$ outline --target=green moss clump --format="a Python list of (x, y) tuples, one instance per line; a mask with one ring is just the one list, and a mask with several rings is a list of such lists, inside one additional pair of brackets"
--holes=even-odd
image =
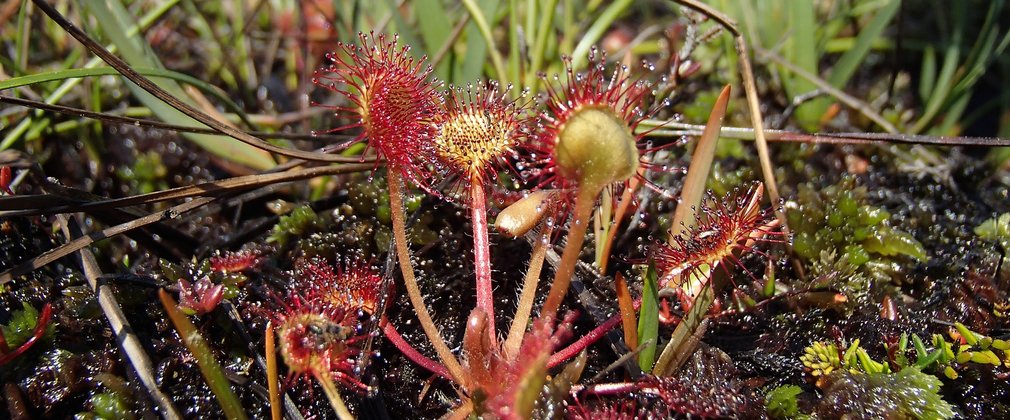
[(107, 392), (96, 394), (90, 398), (90, 403), (92, 406), (92, 412), (80, 414), (76, 418), (116, 419), (132, 419), (136, 418), (128, 400), (118, 393)]
[(811, 416), (800, 412), (797, 397), (804, 392), (799, 386), (793, 385), (783, 385), (772, 390), (765, 396), (765, 405), (767, 413), (771, 419), (807, 419)]
[[(846, 178), (839, 183), (817, 192), (809, 183), (799, 186), (797, 205), (788, 210), (789, 225), (795, 231), (794, 248), (797, 254), (813, 263), (813, 269), (837, 269), (839, 264), (852, 266), (875, 279), (890, 279), (898, 282), (900, 277), (894, 263), (900, 261), (900, 257), (909, 257), (918, 261), (925, 261), (927, 257), (924, 247), (910, 234), (890, 226), (891, 215), (885, 210), (867, 203), (867, 188), (857, 187), (853, 178)], [(816, 276), (832, 274), (831, 271), (812, 273)], [(831, 261), (824, 261), (825, 256), (832, 256)]]
[[(16, 348), (27, 342), (29, 338), (33, 336), (36, 327), (39, 320), (39, 311), (32, 306), (25, 302), (22, 302), (23, 309), (14, 311), (10, 320), (6, 325), (0, 325), (4, 337), (9, 348)], [(53, 323), (49, 323), (43, 336), (43, 339), (48, 340), (52, 338), (55, 333), (55, 327)]]
[(137, 156), (133, 166), (123, 166), (117, 169), (116, 173), (119, 178), (130, 185), (132, 189), (138, 193), (144, 194), (167, 189), (169, 188), (167, 181), (168, 170), (162, 161), (159, 153), (152, 151)]
[(843, 371), (833, 375), (831, 383), (825, 389), (824, 397), (820, 401), (816, 412), (819, 417), (826, 418), (899, 418), (922, 419), (945, 419), (954, 417), (953, 407), (938, 394), (942, 383), (934, 376), (921, 372), (918, 368), (908, 367), (896, 373), (854, 374)]
[(281, 216), (279, 222), (274, 227), (267, 241), (271, 243), (276, 243), (283, 247), (291, 239), (306, 234), (321, 223), (319, 216), (308, 206), (300, 206), (291, 211), (288, 215)]

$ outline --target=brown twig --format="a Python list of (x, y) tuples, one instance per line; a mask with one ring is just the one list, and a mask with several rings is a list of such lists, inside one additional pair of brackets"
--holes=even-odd
[(174, 218), (207, 204), (213, 200), (212, 198), (199, 198), (173, 207), (167, 210), (147, 215), (129, 222), (107, 228), (101, 231), (92, 233), (86, 236), (78, 237), (62, 245), (0, 273), (0, 285), (10, 282), (16, 276), (23, 275), (73, 253), (99, 240), (114, 236), (125, 232), (163, 220)]
[(233, 192), (286, 182), (301, 180), (322, 176), (364, 171), (374, 169), (374, 164), (348, 164), (336, 166), (326, 166), (294, 170), (276, 173), (243, 176), (202, 183), (191, 186), (181, 187), (121, 198), (84, 202), (53, 195), (27, 195), (4, 197), (0, 202), (6, 210), (0, 211), (0, 216), (20, 216), (90, 211), (154, 203), (169, 200), (196, 197), (217, 197)]
[[(172, 403), (169, 397), (160, 390), (154, 377), (153, 365), (138, 338), (133, 332), (127, 320), (110, 287), (98, 282), (102, 274), (92, 252), (82, 247), (77, 249), (80, 259), (81, 267), (89, 285), (97, 297), (98, 303), (109, 323), (121, 349), (135, 371), (141, 383), (157, 406), (162, 416), (167, 419), (177, 419), (181, 418), (179, 413)], [(79, 239), (86, 238), (80, 228), (75, 216), (60, 215), (57, 216), (64, 234), (71, 243)]]

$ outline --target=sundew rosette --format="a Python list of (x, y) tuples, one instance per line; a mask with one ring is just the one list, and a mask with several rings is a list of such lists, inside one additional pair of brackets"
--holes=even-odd
[(375, 150), (379, 158), (385, 160), (387, 167), (425, 189), (429, 187), (428, 165), (431, 161), (431, 140), (436, 129), (432, 122), (440, 111), (437, 89), (442, 85), (431, 78), (432, 69), (430, 65), (411, 56), (409, 46), (399, 46), (397, 36), (388, 41), (384, 35), (359, 34), (360, 45), (340, 43), (338, 51), (326, 55), (331, 64), (316, 72), (314, 82), (345, 97), (348, 105), (326, 105), (348, 123), (323, 131), (329, 133), (361, 129), (354, 141), (367, 141), (369, 147)]

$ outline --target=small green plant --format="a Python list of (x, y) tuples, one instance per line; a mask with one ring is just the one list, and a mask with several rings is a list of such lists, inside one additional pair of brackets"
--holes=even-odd
[(803, 389), (795, 385), (785, 385), (774, 388), (766, 394), (765, 401), (765, 407), (768, 414), (771, 418), (778, 419), (807, 419), (811, 416), (800, 413), (797, 397), (803, 393)]
[[(24, 344), (35, 334), (35, 330), (40, 320), (40, 312), (28, 303), (22, 302), (22, 309), (14, 311), (10, 321), (5, 325), (0, 325), (0, 330), (8, 348), (13, 348), (18, 347)], [(50, 323), (45, 326), (44, 339), (51, 339), (55, 332), (55, 325)]]
[(832, 376), (828, 384), (824, 387), (824, 395), (819, 402), (816, 413), (821, 418), (837, 418), (858, 415), (876, 418), (948, 419), (954, 416), (953, 407), (940, 396), (941, 381), (933, 375), (924, 373), (915, 367), (907, 367), (895, 373), (839, 373)]
[(1005, 213), (999, 216), (989, 219), (985, 221), (974, 229), (974, 233), (984, 240), (997, 242), (1001, 246), (1004, 253), (1001, 264), (1004, 270), (1010, 270), (1010, 213)]

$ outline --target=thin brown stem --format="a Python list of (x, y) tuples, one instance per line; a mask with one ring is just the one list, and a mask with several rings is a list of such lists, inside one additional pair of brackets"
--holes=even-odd
[(471, 213), (474, 247), (476, 294), (476, 306), (484, 311), (488, 319), (488, 333), (493, 344), (497, 343), (497, 338), (495, 326), (493, 288), (491, 276), (491, 272), (487, 217), (485, 193), (479, 178), (475, 177), (470, 183), (471, 201)]
[(504, 344), (504, 352), (507, 359), (512, 360), (517, 356), (530, 318), (543, 265), (552, 229), (545, 226), (534, 246), (530, 259), (530, 264), (524, 279), (523, 287), (520, 293), (519, 303), (506, 340)]
[(547, 298), (541, 313), (541, 317), (555, 317), (569, 287), (584, 241), (590, 218), (593, 211), (596, 199), (601, 189), (588, 186), (580, 187), (575, 200), (574, 209), (574, 218), (568, 233), (566, 246), (564, 250)]
[(281, 413), (281, 407), (278, 373), (278, 368), (276, 359), (275, 340), (274, 331), (272, 322), (268, 322), (266, 327), (265, 338), (265, 351), (268, 388), (271, 413), (271, 420), (279, 420), (282, 418)]
[(449, 348), (435, 325), (425, 304), (415, 277), (406, 238), (402, 186), (401, 187), (402, 178), (398, 167), (390, 164), (387, 175), (395, 247), (406, 290), (414, 310), (424, 331), (443, 364), (457, 383), (465, 385), (465, 375), (462, 367)]
[(327, 373), (321, 372), (314, 375), (323, 390), (332, 407), (340, 420), (354, 420), (355, 417), (351, 414), (339, 393), (333, 380)]

